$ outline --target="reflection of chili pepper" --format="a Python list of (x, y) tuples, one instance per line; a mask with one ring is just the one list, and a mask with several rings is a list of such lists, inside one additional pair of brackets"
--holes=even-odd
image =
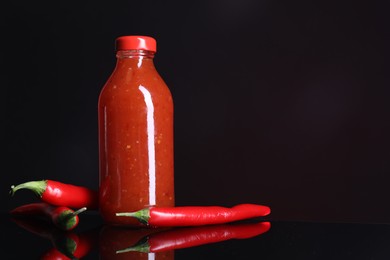
[(98, 195), (97, 191), (92, 190), (85, 187), (72, 185), (59, 182), (51, 180), (43, 180), (41, 181), (32, 181), (23, 183), (16, 186), (12, 185), (10, 193), (13, 195), (17, 190), (24, 189), (28, 189), (32, 191), (41, 198), (41, 200), (50, 204), (58, 206), (64, 206), (74, 208), (79, 208), (86, 207), (89, 209), (98, 209)]
[(96, 243), (97, 235), (95, 230), (84, 232), (78, 235), (72, 232), (67, 232), (60, 230), (50, 223), (48, 224), (40, 219), (28, 218), (19, 219), (21, 218), (13, 218), (12, 220), (19, 226), (28, 231), (39, 236), (50, 240), (54, 247), (45, 253), (42, 259), (71, 259), (85, 257)]
[[(101, 260), (124, 260), (128, 259), (137, 260), (144, 260), (151, 259), (143, 253), (139, 252), (130, 252), (126, 254), (117, 254), (116, 252), (119, 250), (135, 244), (144, 237), (149, 235), (153, 233), (159, 232), (163, 229), (145, 229), (139, 228), (135, 229), (131, 228), (132, 229), (127, 228), (111, 226), (105, 226), (100, 230), (99, 241), (99, 255)], [(155, 259), (173, 260), (174, 256), (173, 252), (162, 252), (155, 255)]]
[[(76, 234), (67, 232), (60, 230), (50, 223), (48, 223), (40, 219), (28, 218), (22, 218), (24, 219), (16, 218), (11, 218), (17, 225), (30, 232), (43, 238), (50, 240), (55, 250), (49, 250), (58, 252), (57, 255), (62, 255), (61, 259), (65, 259), (74, 258), (73, 253), (75, 250), (79, 240), (78, 236)], [(56, 257), (51, 259), (57, 259)]]
[(80, 246), (80, 241), (79, 236), (74, 233), (70, 232), (72, 233), (63, 233), (62, 235), (58, 235), (52, 238), (52, 240), (54, 247), (43, 255), (42, 259), (56, 259), (58, 258), (53, 258), (53, 254), (49, 252), (59, 252), (55, 255), (59, 256), (62, 255), (60, 259), (73, 259), (77, 258), (76, 253), (77, 250)]
[(20, 206), (14, 209), (10, 212), (13, 216), (18, 217), (23, 217), (30, 216), (39, 217), (51, 221), (55, 225), (62, 230), (71, 230), (76, 227), (79, 222), (78, 214), (86, 210), (86, 208), (82, 208), (76, 211), (66, 207), (57, 207), (50, 205), (46, 203), (33, 203)]
[(229, 208), (214, 206), (202, 207), (198, 206), (176, 207), (153, 207), (147, 208), (134, 212), (116, 213), (116, 216), (134, 217), (143, 223), (153, 226), (161, 227), (188, 226), (196, 226), (212, 224), (221, 224), (240, 220), (268, 215), (270, 212), (270, 208), (262, 205), (248, 204), (242, 204)]
[(73, 233), (70, 233), (74, 235), (70, 241), (70, 237), (65, 237), (61, 239), (66, 239), (64, 245), (67, 245), (66, 250), (62, 250), (57, 247), (51, 249), (44, 254), (41, 259), (49, 260), (50, 259), (54, 259), (58, 260), (63, 259), (79, 259), (86, 256), (90, 252), (92, 248), (94, 243), (92, 242), (91, 237), (85, 236), (82, 234), (78, 236)]
[(260, 223), (250, 224), (222, 225), (186, 228), (180, 228), (152, 234), (139, 241), (136, 245), (117, 251), (117, 253), (121, 253), (134, 251), (147, 253), (152, 252), (161, 252), (169, 250), (179, 249), (197, 246), (224, 241), (232, 239), (244, 239), (254, 237), (267, 232), (270, 228), (270, 222), (262, 222)]
[(58, 250), (56, 248), (52, 248), (46, 252), (40, 259), (43, 260), (62, 260), (77, 259), (79, 259), (74, 256), (70, 257), (69, 257), (62, 253)]

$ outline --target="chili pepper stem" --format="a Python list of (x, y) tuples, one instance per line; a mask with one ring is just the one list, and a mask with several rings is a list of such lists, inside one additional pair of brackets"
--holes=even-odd
[(150, 216), (150, 212), (149, 208), (145, 208), (138, 211), (132, 212), (126, 212), (116, 213), (116, 216), (128, 217), (132, 217), (138, 219), (141, 223), (145, 224), (149, 224), (148, 223)]
[(46, 180), (42, 180), (40, 181), (31, 181), (20, 184), (16, 186), (14, 185), (11, 186), (11, 188), (10, 193), (12, 197), (15, 193), (17, 191), (21, 189), (28, 189), (32, 191), (39, 197), (41, 197), (45, 190), (47, 186), (47, 182)]
[(83, 212), (87, 210), (87, 207), (82, 207), (84, 208), (81, 208), (77, 210), (70, 214), (69, 213), (69, 217), (74, 217)]
[(133, 246), (128, 247), (124, 249), (118, 250), (117, 249), (116, 254), (124, 253), (129, 252), (134, 252), (149, 253), (150, 251), (150, 246), (147, 238), (143, 239), (140, 239), (142, 240), (138, 242)]

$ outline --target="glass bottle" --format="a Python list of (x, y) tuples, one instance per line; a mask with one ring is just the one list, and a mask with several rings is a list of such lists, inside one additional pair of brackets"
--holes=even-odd
[(116, 67), (101, 91), (98, 104), (99, 144), (99, 209), (105, 222), (114, 225), (126, 225), (135, 226), (140, 225), (137, 221), (127, 217), (116, 217), (115, 212), (132, 212), (150, 206), (174, 206), (173, 139), (173, 103), (171, 94), (167, 86), (156, 70), (153, 61), (156, 50), (156, 41), (152, 37), (142, 36), (123, 36), (116, 39), (116, 52), (117, 62)]

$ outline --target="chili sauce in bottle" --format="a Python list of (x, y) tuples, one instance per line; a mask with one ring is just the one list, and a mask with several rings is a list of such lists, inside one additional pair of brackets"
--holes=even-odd
[(146, 36), (123, 36), (116, 39), (116, 53), (117, 61), (115, 69), (102, 89), (99, 97), (98, 106), (99, 152), (99, 209), (105, 223), (115, 225), (139, 226), (139, 222), (131, 218), (117, 217), (114, 213), (136, 211), (149, 206), (174, 206), (174, 174), (173, 141), (173, 100), (169, 89), (155, 68), (153, 60), (156, 50), (156, 39)]

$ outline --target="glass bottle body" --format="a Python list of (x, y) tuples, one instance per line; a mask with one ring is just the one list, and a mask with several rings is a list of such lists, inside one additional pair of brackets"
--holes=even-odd
[(106, 223), (116, 225), (129, 225), (138, 226), (138, 222), (130, 218), (116, 217), (114, 213), (135, 211), (150, 206), (174, 206), (173, 148), (173, 103), (170, 91), (154, 67), (153, 58), (154, 52), (139, 50), (117, 51), (117, 66), (100, 93), (98, 108), (99, 130), (99, 159), (100, 163), (99, 200), (99, 206), (102, 217)]

